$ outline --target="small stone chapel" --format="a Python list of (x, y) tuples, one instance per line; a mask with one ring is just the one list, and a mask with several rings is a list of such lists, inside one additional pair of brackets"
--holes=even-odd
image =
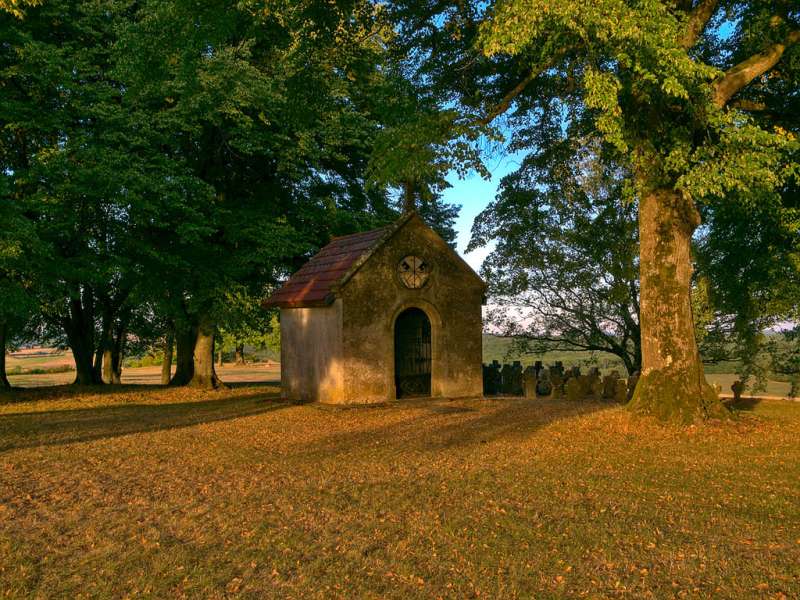
[(336, 238), (316, 254), (264, 303), (265, 307), (280, 307), (282, 394), (287, 400), (343, 404), (384, 402), (406, 397), (465, 397), (482, 395), (482, 309), (486, 288), (484, 282), (442, 238), (423, 222), (416, 212), (410, 210), (391, 226)]

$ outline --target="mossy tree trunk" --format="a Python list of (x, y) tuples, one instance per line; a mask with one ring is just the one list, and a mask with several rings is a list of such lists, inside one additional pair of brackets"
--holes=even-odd
[(174, 334), (171, 330), (166, 333), (163, 350), (163, 356), (161, 374), (161, 383), (166, 386), (170, 383), (174, 344)]
[(199, 321), (194, 349), (194, 373), (190, 385), (203, 389), (216, 389), (224, 386), (214, 370), (214, 342), (216, 326), (212, 319), (206, 315), (202, 315)]
[(640, 314), (642, 357), (642, 373), (629, 406), (635, 411), (652, 415), (664, 420), (689, 423), (699, 418), (723, 417), (727, 414), (715, 391), (706, 381), (695, 337), (690, 295), (692, 270), (691, 253), (691, 236), (701, 220), (692, 201), (671, 189), (654, 189), (641, 198), (639, 211), (640, 255)]
[(6, 354), (7, 334), (8, 330), (6, 322), (0, 322), (0, 388), (9, 389), (11, 386), (6, 374)]

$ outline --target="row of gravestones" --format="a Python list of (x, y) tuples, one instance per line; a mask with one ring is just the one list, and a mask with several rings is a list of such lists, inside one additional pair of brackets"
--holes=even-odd
[(541, 360), (523, 369), (522, 364), (518, 361), (508, 364), (501, 364), (496, 360), (489, 364), (483, 364), (483, 387), (485, 396), (494, 395), (521, 396), (528, 398), (544, 397), (563, 398), (576, 401), (587, 399), (604, 400), (624, 403), (630, 399), (638, 381), (638, 373), (627, 379), (621, 378), (618, 372), (614, 371), (602, 378), (597, 367), (591, 368), (587, 374), (582, 374), (579, 367), (574, 366), (566, 371), (560, 361), (549, 367), (544, 367)]

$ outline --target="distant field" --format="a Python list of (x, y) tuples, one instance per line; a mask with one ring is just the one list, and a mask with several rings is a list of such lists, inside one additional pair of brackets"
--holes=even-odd
[[(14, 375), (13, 371), (17, 368), (27, 371), (35, 369), (56, 369), (66, 367), (75, 368), (71, 354), (51, 349), (25, 350), (7, 357), (7, 367), (10, 382), (17, 387), (41, 387), (70, 384), (74, 379), (74, 371), (55, 373)], [(519, 360), (526, 365), (541, 359), (547, 365), (561, 360), (566, 366), (577, 365), (582, 367), (597, 366), (605, 373), (617, 369), (624, 376), (625, 370), (621, 362), (614, 357), (598, 353), (584, 352), (550, 352), (543, 355), (518, 357), (508, 355), (512, 340), (489, 335), (484, 335), (484, 362), (490, 362), (495, 359), (504, 362)], [(242, 367), (227, 364), (217, 371), (224, 382), (280, 382), (280, 367), (274, 363), (256, 363)], [(122, 381), (126, 384), (158, 384), (160, 380), (160, 366), (123, 369)], [(746, 392), (764, 396), (787, 397), (790, 387), (789, 383), (769, 380), (764, 391)], [(722, 386), (722, 394), (730, 394), (730, 388), (737, 376), (731, 373), (719, 373), (707, 368), (707, 379)]]
[[(71, 384), (75, 379), (74, 362), (69, 353), (48, 349), (37, 351), (24, 351), (7, 357), (7, 367), (10, 383), (16, 387), (42, 387)], [(255, 383), (280, 382), (280, 366), (275, 363), (257, 363), (244, 366), (228, 364), (216, 369), (223, 382), (234, 383), (248, 382)], [(122, 374), (122, 384), (133, 384), (154, 385), (160, 383), (161, 370), (159, 365), (139, 368), (124, 368)], [(35, 369), (57, 369), (68, 365), (72, 370), (64, 372), (39, 374), (12, 374), (18, 368), (27, 371)]]
[(38, 348), (36, 349), (27, 349), (7, 355), (6, 360), (7, 371), (11, 372), (17, 368), (28, 370), (36, 368), (43, 368), (47, 369), (52, 368), (67, 367), (74, 368), (74, 361), (70, 353), (51, 348)]

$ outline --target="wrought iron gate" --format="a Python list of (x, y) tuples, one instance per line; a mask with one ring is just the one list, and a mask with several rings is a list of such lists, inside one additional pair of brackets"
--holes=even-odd
[(431, 392), (431, 325), (427, 316), (421, 309), (411, 308), (400, 314), (395, 322), (395, 368), (396, 394), (397, 398), (415, 396), (429, 396)]

